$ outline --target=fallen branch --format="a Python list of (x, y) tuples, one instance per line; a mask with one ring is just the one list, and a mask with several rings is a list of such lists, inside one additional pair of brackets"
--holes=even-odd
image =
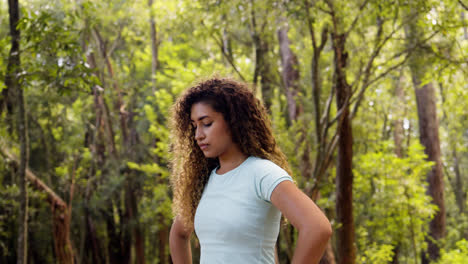
[[(52, 213), (54, 244), (54, 249), (58, 263), (65, 264), (74, 264), (74, 253), (70, 237), (71, 206), (68, 206), (67, 203), (50, 188), (32, 172), (26, 167), (26, 179), (31, 182), (33, 186), (37, 188), (37, 189), (46, 193), (48, 202), (50, 203)], [(19, 159), (5, 146), (4, 142), (0, 137), (0, 153), (15, 164), (15, 166), (19, 166)], [(70, 203), (72, 198), (72, 193), (70, 196)], [(73, 180), (71, 189), (73, 190)]]
[[(64, 209), (68, 206), (67, 205), (64, 200), (60, 197), (40, 179), (32, 172), (27, 168), (26, 169), (26, 177), (28, 181), (29, 181), (38, 189), (45, 192), (47, 195), (47, 199), (56, 206), (60, 207), (60, 208)], [(17, 165), (19, 164), (19, 160), (4, 144), (0, 144), (0, 149), (1, 153), (9, 159), (11, 160)]]

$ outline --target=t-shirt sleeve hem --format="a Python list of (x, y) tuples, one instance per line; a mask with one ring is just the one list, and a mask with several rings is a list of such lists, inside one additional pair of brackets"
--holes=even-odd
[(292, 178), (288, 175), (285, 175), (275, 180), (269, 189), (267, 195), (267, 200), (264, 200), (271, 203), (271, 196), (273, 191), (277, 186), (279, 184), (284, 181), (289, 181), (293, 182)]

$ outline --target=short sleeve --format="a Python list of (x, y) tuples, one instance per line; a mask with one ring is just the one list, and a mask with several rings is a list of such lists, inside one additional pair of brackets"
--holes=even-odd
[(257, 172), (255, 176), (255, 189), (257, 197), (267, 202), (271, 202), (270, 199), (273, 191), (279, 183), (287, 180), (293, 182), (292, 178), (287, 172), (277, 165), (270, 161), (266, 161), (261, 164), (263, 168), (258, 168)]

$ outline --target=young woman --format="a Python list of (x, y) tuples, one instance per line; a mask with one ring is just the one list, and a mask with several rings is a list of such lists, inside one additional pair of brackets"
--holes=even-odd
[(200, 263), (233, 263), (237, 264), (260, 263), (275, 263), (275, 244), (279, 232), (281, 212), (298, 231), (298, 239), (292, 263), (318, 263), (325, 249), (332, 232), (329, 221), (313, 201), (297, 188), (290, 177), (290, 170), (285, 157), (276, 144), (266, 110), (262, 104), (244, 84), (228, 79), (219, 79), (215, 78), (200, 83), (186, 91), (174, 105), (172, 122), (173, 150), (174, 154), (172, 180), (174, 197), (173, 208), (176, 216), (170, 232), (170, 248), (172, 259), (175, 264), (192, 263), (190, 240), (191, 235), (194, 230), (200, 242), (201, 250)]

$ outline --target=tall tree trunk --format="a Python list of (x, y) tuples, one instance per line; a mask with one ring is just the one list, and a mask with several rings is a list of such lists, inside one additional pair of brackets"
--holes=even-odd
[(413, 80), (415, 88), (417, 102), (420, 136), (420, 141), (425, 148), (425, 152), (428, 156), (428, 160), (436, 163), (426, 177), (429, 184), (427, 192), (432, 198), (434, 204), (438, 206), (438, 211), (430, 223), (429, 230), (428, 246), (427, 253), (430, 255), (423, 254), (423, 264), (439, 259), (440, 253), (440, 249), (436, 242), (445, 237), (445, 221), (444, 188), (441, 159), (440, 158), (440, 146), (438, 132), (438, 122), (436, 114), (436, 107), (434, 99), (434, 93), (432, 83), (421, 86), (421, 81), (419, 76), (413, 76)]
[(281, 59), (282, 67), (282, 73), (283, 83), (286, 91), (286, 95), (288, 106), (289, 121), (295, 121), (299, 113), (299, 108), (297, 107), (296, 98), (298, 92), (299, 70), (297, 56), (293, 52), (290, 47), (290, 43), (288, 35), (288, 25), (286, 19), (283, 17), (279, 19), (281, 24), (277, 32), (279, 42)]
[[(438, 122), (434, 90), (432, 82), (422, 84), (422, 80), (430, 70), (431, 65), (426, 60), (424, 51), (421, 47), (417, 47), (410, 57), (409, 62), (416, 98), (419, 125), (420, 141), (424, 147), (429, 161), (433, 161), (435, 164), (429, 172), (427, 176), (428, 187), (427, 192), (432, 198), (434, 204), (439, 208), (429, 226), (429, 235), (426, 240), (428, 244), (427, 251), (422, 253), (422, 263), (426, 264), (430, 262), (438, 260), (440, 256), (440, 245), (438, 244), (445, 235), (445, 216), (444, 193), (444, 186), (441, 161), (440, 156), (440, 147), (438, 127)], [(423, 28), (421, 28), (417, 25), (418, 19), (416, 19), (411, 22), (406, 29), (406, 41), (408, 46), (411, 47), (421, 46), (424, 34)], [(417, 12), (414, 8), (411, 12)]]
[(403, 86), (402, 85), (404, 77), (403, 76), (403, 70), (401, 70), (398, 80), (395, 85), (395, 95), (397, 99), (397, 103), (394, 111), (398, 112), (397, 118), (394, 122), (393, 127), (394, 125), (393, 135), (395, 147), (394, 151), (397, 157), (402, 158), (403, 156), (403, 150), (404, 130), (403, 121), (401, 117), (404, 111), (400, 110), (404, 109), (405, 101)]
[[(329, 123), (329, 110), (334, 93), (333, 88), (331, 94), (327, 101), (327, 103), (322, 117), (321, 97), (322, 91), (322, 81), (319, 72), (319, 63), (322, 52), (328, 39), (328, 29), (326, 26), (322, 29), (320, 42), (317, 39), (312, 16), (310, 13), (311, 4), (308, 0), (304, 0), (304, 8), (306, 12), (306, 16), (307, 24), (312, 45), (312, 50), (313, 54), (311, 62), (311, 79), (314, 112), (315, 136), (317, 153), (315, 157), (312, 175), (305, 175), (308, 177), (312, 176), (316, 183), (305, 193), (309, 193), (313, 200), (318, 194), (318, 187), (329, 166), (336, 147), (336, 140), (327, 141), (330, 124)], [(325, 256), (331, 254), (329, 251)]]
[(101, 245), (98, 238), (96, 229), (94, 225), (94, 223), (89, 213), (89, 209), (85, 208), (85, 215), (84, 220), (85, 222), (87, 235), (85, 239), (86, 242), (89, 243), (86, 247), (88, 252), (90, 249), (91, 251), (93, 263), (102, 263), (104, 262), (104, 258), (102, 255), (102, 250)]
[(152, 88), (153, 94), (156, 90), (156, 73), (158, 66), (158, 45), (157, 36), (156, 25), (154, 17), (153, 6), (153, 0), (148, 0), (148, 4), (150, 15), (150, 33), (151, 39), (152, 61), (151, 67), (152, 73), (151, 77), (152, 83)]
[(351, 95), (351, 90), (346, 78), (347, 53), (345, 49), (346, 35), (337, 33), (336, 27), (332, 35), (332, 39), (334, 54), (335, 73), (334, 74), (334, 89), (336, 89), (337, 108), (341, 110), (340, 122), (338, 126), (338, 147), (336, 175), (336, 211), (337, 221), (342, 225), (337, 230), (337, 255), (339, 264), (354, 264), (356, 255), (355, 250), (355, 233), (353, 211), (353, 195), (352, 191), (353, 183), (352, 165), (353, 151), (353, 139), (351, 123), (349, 116), (349, 99)]
[[(104, 215), (106, 223), (107, 232), (109, 240), (108, 247), (108, 252), (110, 263), (121, 264), (126, 264), (130, 263), (131, 259), (131, 237), (129, 225), (129, 216), (126, 214), (129, 212), (122, 213), (120, 206), (119, 208), (121, 202), (119, 193), (113, 195), (113, 198), (109, 199)], [(121, 222), (117, 222), (112, 212), (114, 212), (114, 206), (118, 207), (117, 208), (119, 221)], [(113, 204), (114, 201), (116, 205)]]
[(255, 67), (253, 81), (254, 85), (257, 86), (260, 78), (260, 83), (262, 94), (262, 98), (265, 105), (269, 110), (272, 102), (273, 94), (273, 89), (271, 71), (270, 65), (267, 60), (269, 48), (269, 44), (266, 38), (265, 28), (266, 26), (266, 22), (265, 20), (258, 30), (257, 21), (255, 10), (256, 10), (254, 0), (251, 0), (251, 34), (255, 50)]
[(132, 178), (136, 177), (129, 172), (131, 175), (127, 175), (127, 179), (125, 194), (126, 205), (126, 209), (128, 217), (131, 223), (127, 228), (131, 228), (132, 234), (133, 239), (132, 240), (134, 245), (136, 256), (136, 264), (145, 264), (144, 243), (144, 239), (138, 217), (138, 209), (136, 193), (138, 188), (135, 184), (135, 182)]
[(165, 264), (169, 263), (169, 256), (167, 253), (167, 247), (168, 243), (167, 242), (169, 238), (169, 228), (164, 222), (164, 216), (160, 215), (160, 220), (161, 226), (160, 224), (160, 229), (157, 234), (159, 243), (158, 252), (158, 257), (161, 264)]
[[(395, 154), (398, 158), (403, 158), (403, 149), (404, 129), (402, 117), (403, 115), (405, 102), (403, 86), (402, 84), (404, 79), (403, 70), (400, 70), (400, 75), (395, 85), (395, 97), (397, 98), (397, 102), (394, 109), (397, 113), (397, 118), (393, 124), (394, 127), (393, 132), (393, 136), (395, 148), (394, 150)], [(397, 239), (395, 247), (392, 249), (393, 253), (391, 264), (399, 264), (399, 255), (401, 247), (400, 235)]]
[(7, 89), (16, 93), (17, 117), (17, 123), (16, 123), (20, 145), (20, 156), (18, 176), (20, 195), (20, 205), (18, 215), (17, 264), (23, 264), (27, 263), (27, 243), (28, 239), (27, 235), (28, 231), (28, 198), (26, 182), (27, 152), (27, 132), (23, 91), (19, 80), (20, 70), (20, 30), (17, 28), (19, 20), (19, 5), (18, 0), (8, 0), (9, 14), (10, 29), (11, 43), (11, 47), (8, 62), (5, 83)]

